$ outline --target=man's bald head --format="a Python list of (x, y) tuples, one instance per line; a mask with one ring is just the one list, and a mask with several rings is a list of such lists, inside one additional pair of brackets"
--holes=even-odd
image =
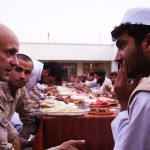
[(0, 44), (4, 44), (2, 43), (10, 41), (10, 39), (16, 42), (17, 43), (19, 43), (19, 41), (15, 33), (10, 29), (6, 26), (4, 24), (0, 23)]
[(16, 54), (19, 50), (19, 41), (17, 37), (13, 31), (6, 26), (0, 23), (0, 81), (8, 81), (9, 74), (12, 69), (12, 67), (18, 63), (17, 60)]

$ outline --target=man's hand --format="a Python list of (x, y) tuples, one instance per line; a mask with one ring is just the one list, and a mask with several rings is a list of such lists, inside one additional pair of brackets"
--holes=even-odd
[(36, 137), (35, 135), (32, 139), (31, 137), (31, 140), (27, 140), (23, 138), (19, 137), (20, 142), (21, 146), (21, 148), (30, 147), (32, 147)]
[(79, 150), (75, 147), (85, 144), (85, 140), (70, 140), (66, 142), (65, 142), (60, 145), (56, 147), (50, 148), (47, 150)]
[(63, 143), (59, 146), (59, 150), (77, 150), (76, 146), (79, 146), (85, 144), (85, 140), (71, 140)]
[(20, 137), (26, 139), (26, 140), (29, 139), (30, 135), (30, 131), (28, 126), (28, 129), (27, 127), (23, 127), (22, 131), (20, 135)]
[[(4, 145), (0, 145), (0, 150), (14, 150), (13, 145), (10, 143), (8, 143)], [(15, 150), (19, 150), (21, 149), (17, 149)]]
[(127, 82), (127, 67), (125, 62), (123, 60), (123, 63), (120, 68), (118, 74), (115, 85), (114, 89), (116, 93), (117, 97), (117, 98), (119, 101), (121, 105), (121, 109), (122, 111), (127, 109), (127, 106), (129, 98), (134, 89), (136, 88), (139, 82), (140, 78), (140, 77), (135, 78), (133, 79), (133, 83), (129, 84)]
[(44, 88), (44, 92), (46, 93), (50, 91), (51, 92), (52, 92), (56, 93), (57, 91), (57, 86), (55, 85), (51, 87), (48, 87)]
[(105, 85), (103, 89), (104, 94), (109, 97), (111, 97), (111, 87), (110, 87), (107, 85)]

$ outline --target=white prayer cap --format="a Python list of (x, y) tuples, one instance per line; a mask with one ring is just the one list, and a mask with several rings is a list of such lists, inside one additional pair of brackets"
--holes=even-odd
[(133, 24), (139, 24), (150, 25), (150, 8), (144, 8), (140, 7), (142, 8), (132, 8), (127, 10), (124, 15), (121, 23), (128, 23), (126, 22)]

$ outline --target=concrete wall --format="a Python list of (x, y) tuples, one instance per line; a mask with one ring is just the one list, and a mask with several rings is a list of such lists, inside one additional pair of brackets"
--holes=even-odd
[(53, 60), (63, 63), (61, 62), (68, 63), (77, 63), (77, 75), (79, 75), (83, 74), (83, 63), (87, 63), (85, 62), (92, 63), (103, 63), (103, 67), (106, 71), (106, 72), (108, 76), (110, 72), (118, 69), (118, 67), (117, 63), (113, 61), (115, 58), (116, 50), (117, 50), (115, 46), (113, 45), (108, 45), (88, 44), (70, 44), (50, 43), (20, 43), (20, 53), (23, 53), (29, 56), (33, 59), (41, 60), (42, 61)]
[(71, 60), (94, 61), (110, 61), (114, 60), (114, 54), (115, 48), (114, 50), (113, 45), (105, 45), (87, 44), (60, 44), (42, 43), (20, 43), (20, 52), (26, 54), (35, 59), (42, 60), (66, 60), (73, 61)]

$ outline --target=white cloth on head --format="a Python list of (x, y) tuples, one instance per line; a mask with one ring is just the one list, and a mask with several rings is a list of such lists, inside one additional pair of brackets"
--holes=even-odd
[(125, 13), (121, 22), (122, 23), (124, 23), (122, 24), (129, 22), (127, 23), (135, 24), (139, 24), (150, 25), (150, 8), (146, 8), (142, 7), (140, 9), (140, 7), (138, 8), (134, 8), (128, 9)]
[(27, 91), (29, 92), (41, 79), (42, 72), (43, 70), (43, 66), (44, 64), (36, 60), (33, 60), (34, 68), (33, 68), (31, 76), (25, 87), (26, 87)]

